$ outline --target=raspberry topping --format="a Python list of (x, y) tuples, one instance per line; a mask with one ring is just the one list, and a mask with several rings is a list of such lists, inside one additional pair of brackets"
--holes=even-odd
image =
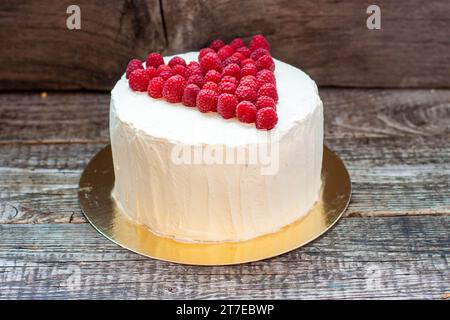
[(222, 66), (221, 61), (217, 55), (218, 54), (212, 53), (207, 53), (200, 61), (200, 65), (202, 69), (202, 70), (205, 74), (210, 70), (215, 70), (219, 72), (223, 71), (222, 70)]
[(144, 92), (146, 91), (148, 86), (149, 80), (144, 70), (142, 69), (135, 69), (130, 75), (129, 80), (129, 84), (130, 88), (134, 91)]
[(241, 122), (247, 123), (251, 123), (255, 122), (256, 118), (257, 110), (254, 104), (248, 101), (242, 101), (237, 105), (236, 110), (236, 115)]
[(214, 50), (216, 52), (224, 46), (226, 44), (221, 40), (220, 39), (212, 41), (209, 47), (210, 48)]
[(249, 75), (256, 76), (258, 70), (255, 64), (253, 63), (246, 63), (241, 69), (241, 76), (243, 77)]
[(257, 98), (257, 94), (256, 91), (251, 88), (251, 87), (243, 85), (239, 85), (237, 88), (235, 93), (238, 100), (239, 101), (246, 101), (255, 102)]
[(222, 61), (234, 54), (235, 50), (232, 46), (228, 45), (226, 45), (221, 48), (221, 49), (218, 50), (217, 54)]
[(200, 89), (197, 85), (193, 84), (189, 84), (185, 87), (182, 98), (182, 103), (187, 106), (191, 107), (195, 107), (196, 105), (196, 99)]
[(238, 102), (234, 95), (227, 93), (223, 93), (219, 95), (217, 105), (217, 111), (223, 118), (228, 119), (233, 118), (235, 115), (236, 107), (238, 103)]
[(139, 69), (143, 69), (143, 67), (142, 62), (138, 59), (133, 59), (131, 60), (130, 60), (127, 66), (126, 71), (126, 79), (128, 79), (130, 75), (134, 70)]
[(161, 77), (165, 80), (169, 79), (173, 74), (172, 69), (167, 65), (160, 65), (157, 69), (157, 75)]
[(270, 107), (276, 109), (276, 104), (275, 100), (270, 97), (266, 96), (261, 96), (259, 97), (258, 97), (255, 105), (258, 110), (263, 108)]
[(257, 49), (251, 53), (250, 58), (255, 61), (256, 61), (261, 57), (266, 55), (270, 55), (269, 51), (265, 49), (261, 48)]
[(196, 103), (197, 107), (200, 111), (201, 112), (205, 113), (211, 111), (216, 111), (217, 107), (218, 93), (212, 90), (204, 89), (203, 89), (198, 92)]
[(263, 84), (270, 83), (276, 85), (276, 82), (274, 74), (269, 70), (263, 69), (257, 73), (256, 78), (257, 81), (259, 86), (262, 86)]
[(264, 36), (260, 35), (254, 35), (252, 39), (249, 44), (249, 48), (251, 51), (255, 51), (256, 49), (261, 48), (268, 50), (270, 49), (267, 41)]
[(225, 76), (231, 76), (237, 78), (235, 79), (240, 79), (241, 75), (241, 71), (240, 67), (236, 64), (234, 63), (232, 63), (223, 68), (222, 75)]
[(154, 78), (150, 80), (147, 91), (149, 96), (156, 99), (162, 97), (162, 92), (165, 82), (165, 81), (163, 78), (159, 77), (154, 77)]
[(258, 110), (256, 116), (256, 128), (269, 130), (273, 128), (274, 128), (278, 121), (277, 113), (276, 113), (275, 109), (270, 107), (266, 107)]
[(153, 67), (149, 67), (145, 69), (145, 73), (146, 73), (148, 79), (150, 80), (157, 76), (158, 75), (157, 70)]
[(186, 63), (184, 59), (180, 57), (176, 56), (172, 58), (171, 59), (168, 64), (171, 68), (172, 68), (177, 65), (181, 65), (185, 67), (186, 67)]
[(178, 75), (174, 75), (168, 79), (164, 85), (162, 93), (167, 102), (174, 103), (181, 102), (184, 91), (186, 85), (186, 81), (182, 76)]
[(278, 100), (278, 96), (277, 91), (275, 85), (274, 85), (270, 83), (266, 83), (259, 88), (258, 93), (258, 97), (263, 96), (267, 96), (272, 98), (276, 103)]
[(176, 64), (178, 65), (174, 65), (174, 67), (172, 69), (172, 73), (173, 75), (177, 75), (177, 74), (182, 76), (186, 79), (188, 75), (187, 68), (184, 66), (180, 64)]
[(209, 48), (204, 48), (199, 51), (198, 61), (202, 61), (201, 60), (206, 54), (211, 53), (215, 53), (215, 51), (213, 49)]
[(254, 90), (255, 91), (257, 91), (259, 88), (257, 81), (255, 77), (251, 75), (247, 75), (242, 78), (239, 85), (242, 86), (247, 86)]
[(164, 61), (162, 56), (160, 54), (156, 53), (151, 53), (147, 56), (146, 61), (146, 67), (150, 67), (151, 66), (157, 68), (161, 65), (164, 65)]
[(204, 78), (205, 81), (207, 82), (211, 81), (212, 82), (219, 83), (221, 79), (221, 73), (215, 70), (211, 70), (207, 72)]
[(267, 69), (273, 72), (275, 69), (275, 65), (273, 60), (271, 56), (267, 55), (261, 57), (256, 61), (256, 65), (259, 71), (260, 70)]

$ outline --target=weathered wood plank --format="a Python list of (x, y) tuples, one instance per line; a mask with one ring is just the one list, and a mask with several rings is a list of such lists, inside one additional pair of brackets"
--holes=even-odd
[(70, 31), (66, 27), (66, 8), (74, 2), (50, 0), (36, 2), (5, 0), (0, 2), (0, 40), (2, 47), (0, 54), (0, 89), (36, 89), (41, 88), (64, 89), (110, 89), (123, 71), (130, 57), (144, 58), (149, 50), (172, 53), (199, 49), (217, 36), (228, 40), (238, 35), (248, 40), (254, 33), (264, 33), (272, 44), (274, 56), (303, 68), (321, 85), (371, 87), (450, 87), (450, 56), (448, 31), (450, 27), (450, 8), (444, 0), (396, 2), (384, 0), (376, 1), (381, 8), (381, 30), (368, 30), (366, 24), (368, 3), (355, 0), (340, 2), (329, 0), (310, 1), (262, 0), (239, 1), (231, 0), (184, 0), (178, 1), (156, 0), (76, 1), (81, 9), (81, 30)]
[(443, 295), (450, 292), (449, 256), (450, 250), (450, 217), (398, 217), (394, 218), (346, 218), (322, 238), (305, 247), (273, 259), (230, 267), (207, 267), (183, 266), (144, 258), (121, 248), (103, 238), (89, 225), (0, 225), (0, 298), (6, 299), (47, 298), (87, 298), (96, 299), (119, 298), (153, 298), (157, 299), (202, 298), (247, 298), (251, 299), (286, 298), (304, 299), (399, 298), (442, 299)]
[[(356, 138), (377, 137), (384, 138), (401, 136), (416, 137), (446, 136), (450, 135), (450, 90), (420, 90), (338, 89), (322, 88), (320, 92), (325, 108), (325, 137), (329, 139), (338, 138)], [(51, 92), (45, 99), (37, 93), (16, 93), (0, 94), (0, 143), (19, 142), (35, 143), (42, 142), (108, 142), (108, 117), (110, 97), (108, 93), (73, 93)]]

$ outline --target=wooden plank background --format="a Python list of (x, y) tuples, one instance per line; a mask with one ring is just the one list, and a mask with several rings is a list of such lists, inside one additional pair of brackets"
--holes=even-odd
[(1, 0), (0, 5), (0, 89), (94, 89), (109, 90), (124, 70), (130, 57), (144, 58), (149, 51), (159, 51), (166, 54), (199, 49), (217, 36), (228, 40), (238, 35), (247, 40), (255, 33), (264, 33), (272, 44), (274, 56), (300, 67), (309, 73), (320, 85), (358, 87), (450, 87), (450, 4), (443, 0), (376, 1), (381, 8), (381, 30), (367, 30), (366, 25), (366, 8), (374, 1), (358, 0), (337, 1), (333, 0), (246, 0), (131, 0), (75, 1), (81, 7), (81, 30), (67, 30), (66, 25), (66, 8), (74, 1), (66, 0), (43, 0), (39, 1)]

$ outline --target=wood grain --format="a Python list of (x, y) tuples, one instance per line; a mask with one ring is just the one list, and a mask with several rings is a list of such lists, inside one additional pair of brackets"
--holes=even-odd
[(0, 225), (0, 298), (15, 299), (40, 298), (139, 299), (223, 298), (256, 299), (285, 298), (290, 299), (345, 299), (396, 298), (439, 299), (450, 290), (449, 258), (450, 242), (448, 231), (450, 227), (450, 217), (399, 217), (395, 218), (372, 218), (344, 219), (325, 236), (307, 246), (276, 258), (248, 264), (228, 267), (201, 267), (177, 265), (145, 258), (123, 249), (103, 238), (89, 225)]
[(133, 57), (143, 58), (150, 50), (169, 54), (199, 49), (218, 36), (228, 40), (238, 35), (247, 40), (255, 33), (264, 33), (271, 43), (274, 56), (305, 69), (320, 85), (366, 87), (450, 87), (450, 43), (448, 31), (450, 27), (450, 6), (443, 0), (397, 2), (384, 0), (376, 1), (381, 8), (381, 30), (368, 30), (366, 26), (367, 8), (372, 2), (321, 0), (290, 1), (286, 0), (212, 0), (154, 0), (76, 1), (81, 9), (81, 30), (67, 30), (66, 25), (66, 8), (73, 3), (68, 0), (44, 0), (38, 2), (10, 0), (2, 0), (0, 4), (0, 42), (2, 46), (0, 53), (0, 89), (110, 89), (123, 72), (129, 59)]

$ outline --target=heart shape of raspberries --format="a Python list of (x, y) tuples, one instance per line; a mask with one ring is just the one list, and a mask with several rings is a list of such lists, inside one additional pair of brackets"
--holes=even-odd
[(150, 97), (157, 99), (162, 98), (171, 103), (181, 103), (189, 107), (197, 107), (200, 112), (217, 112), (225, 119), (237, 117), (242, 123), (256, 123), (256, 128), (270, 130), (277, 124), (278, 119), (276, 109), (278, 98), (274, 73), (275, 65), (270, 53), (269, 44), (263, 35), (255, 35), (247, 47), (242, 39), (237, 38), (226, 44), (221, 40), (215, 40), (206, 48), (200, 49), (198, 61), (193, 61), (188, 64), (183, 58), (175, 56), (166, 65), (161, 55), (157, 53), (151, 53), (147, 56), (145, 65), (138, 59), (132, 59), (128, 64), (126, 71), (126, 77), (129, 81), (130, 88), (134, 91), (147, 92)]

